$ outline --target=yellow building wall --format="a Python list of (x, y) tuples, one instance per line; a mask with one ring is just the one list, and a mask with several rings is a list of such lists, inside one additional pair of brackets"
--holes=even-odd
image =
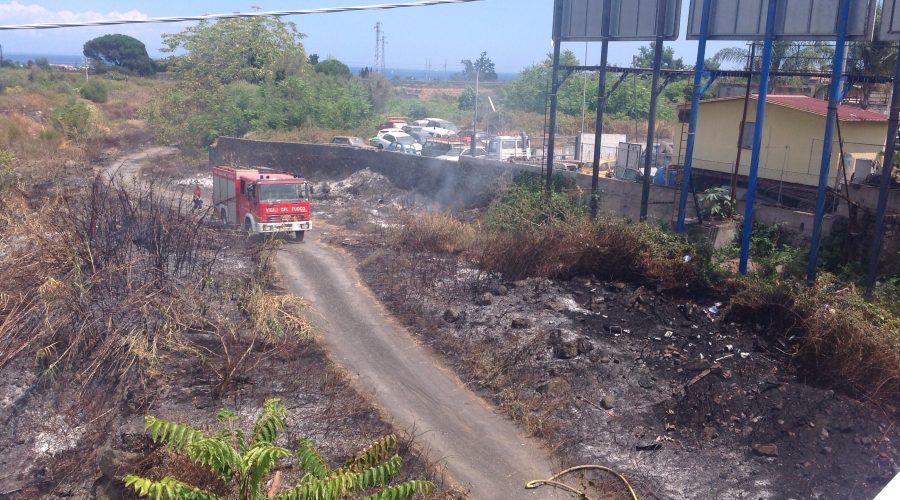
[[(814, 186), (818, 185), (818, 178), (821, 162), (825, 117), (768, 103), (762, 137), (762, 145), (758, 177)], [(695, 168), (731, 173), (736, 157), (738, 136), (743, 104), (742, 99), (702, 103), (699, 112), (693, 164)], [(844, 145), (844, 154), (882, 152), (887, 130), (887, 122), (840, 122)], [(835, 131), (829, 180), (829, 186), (836, 187), (840, 152)], [(748, 176), (751, 157), (750, 143), (742, 152), (739, 174)], [(747, 122), (755, 122), (756, 101), (752, 99), (749, 103)], [(676, 148), (680, 158), (682, 149), (686, 146), (686, 141), (680, 141)], [(847, 166), (852, 173), (852, 165), (847, 162)]]

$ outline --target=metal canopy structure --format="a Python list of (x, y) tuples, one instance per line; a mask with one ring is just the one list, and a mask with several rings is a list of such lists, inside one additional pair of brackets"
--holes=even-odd
[[(597, 211), (599, 191), (599, 168), (600, 144), (607, 93), (605, 89), (605, 73), (609, 41), (631, 41), (642, 40), (655, 42), (647, 138), (647, 151), (652, 150), (655, 127), (655, 113), (658, 94), (658, 85), (664, 41), (678, 38), (681, 7), (681, 0), (555, 0), (553, 19), (553, 46), (548, 139), (546, 151), (546, 197), (551, 195), (556, 128), (556, 118), (558, 101), (560, 44), (569, 41), (602, 41), (601, 65), (598, 89), (598, 105), (593, 162), (591, 203), (592, 213)], [(651, 162), (652, 155), (647, 154), (645, 158), (641, 208), (641, 221), (646, 218), (649, 198)]]
[[(774, 35), (775, 40), (834, 40), (838, 38), (841, 0), (773, 0), (776, 4)], [(705, 39), (712, 40), (761, 40), (765, 37), (766, 19), (769, 0), (712, 0), (710, 4), (709, 24)], [(876, 0), (851, 0), (846, 40), (871, 40), (873, 32)], [(699, 39), (701, 35), (702, 1), (691, 1), (687, 39)]]
[(763, 51), (747, 193), (746, 206), (742, 233), (739, 270), (743, 275), (747, 272), (758, 171), (773, 46), (776, 40), (835, 40), (830, 79), (828, 112), (826, 117), (816, 204), (806, 281), (812, 285), (816, 277), (817, 258), (823, 222), (834, 133), (838, 106), (843, 97), (842, 80), (844, 70), (846, 45), (847, 40), (871, 41), (877, 0), (692, 0), (690, 9), (688, 37), (699, 39), (694, 86), (676, 231), (684, 232), (687, 187), (690, 181), (701, 89), (702, 73), (704, 68), (706, 43), (709, 39), (763, 40)]
[(900, 3), (895, 0), (885, 0), (882, 8), (880, 29), (878, 35), (878, 39), (882, 41), (893, 41), (900, 40)]
[[(623, 41), (648, 41), (657, 39), (657, 16), (660, 12), (664, 16), (662, 37), (666, 40), (674, 40), (678, 39), (681, 1), (676, 0), (563, 0), (560, 41), (600, 41), (604, 40)], [(608, 22), (608, 29), (604, 31), (604, 22)], [(606, 8), (609, 12), (608, 16), (603, 16)]]

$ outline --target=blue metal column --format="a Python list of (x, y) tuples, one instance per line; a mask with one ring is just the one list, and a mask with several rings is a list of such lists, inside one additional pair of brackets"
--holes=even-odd
[(898, 116), (900, 116), (900, 58), (898, 58), (895, 67), (890, 111), (888, 119), (888, 130), (881, 176), (873, 239), (871, 245), (866, 282), (866, 298), (871, 298), (875, 285), (883, 236), (885, 214), (891, 181), (891, 176), (898, 132)]
[(760, 85), (759, 89), (752, 148), (751, 162), (748, 176), (748, 188), (740, 253), (739, 273), (746, 275), (749, 257), (749, 247), (753, 221), (753, 211), (755, 200), (757, 179), (761, 150), (761, 143), (765, 113), (766, 98), (767, 96), (777, 8), (779, 0), (769, 0), (768, 4), (765, 35), (761, 65)]
[(711, 0), (703, 0), (701, 16), (700, 37), (698, 43), (697, 59), (695, 66), (694, 83), (685, 158), (683, 166), (681, 188), (676, 229), (677, 234), (685, 231), (686, 206), (689, 192), (691, 186), (690, 181), (697, 123), (699, 111), (699, 104), (703, 90), (701, 86), (703, 72), (705, 68), (705, 53), (709, 22)]
[(811, 285), (815, 282), (817, 263), (817, 256), (821, 237), (821, 233), (828, 187), (828, 176), (830, 169), (833, 137), (835, 125), (838, 118), (838, 106), (842, 98), (841, 78), (844, 68), (844, 60), (848, 22), (850, 11), (850, 0), (841, 0), (839, 7), (837, 38), (835, 45), (830, 86), (829, 101), (825, 130), (823, 141), (822, 160), (820, 168), (816, 205), (807, 274), (807, 284)]

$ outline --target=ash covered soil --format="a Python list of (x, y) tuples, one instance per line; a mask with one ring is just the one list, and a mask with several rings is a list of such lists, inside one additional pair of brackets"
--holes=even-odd
[[(327, 240), (352, 252), (369, 287), (424, 342), (440, 353), (470, 386), (550, 447), (565, 465), (590, 463), (607, 465), (627, 475), (643, 498), (872, 498), (899, 470), (898, 410), (810, 380), (768, 335), (767, 318), (739, 318), (730, 312), (727, 296), (694, 297), (674, 296), (633, 284), (607, 281), (597, 276), (579, 276), (565, 282), (534, 278), (512, 282), (476, 270), (457, 257), (408, 252), (389, 244), (391, 232), (406, 217), (434, 208), (422, 198), (396, 189), (381, 175), (364, 170), (337, 182), (317, 183), (313, 211), (319, 219), (337, 225), (325, 228)], [(464, 219), (475, 219), (477, 212), (457, 214)]]
[[(206, 472), (151, 441), (143, 426), (147, 414), (187, 424), (214, 433), (222, 427), (216, 420), (217, 409), (225, 407), (237, 413), (242, 429), (251, 428), (266, 398), (280, 397), (288, 413), (286, 429), (279, 433), (278, 444), (293, 450), (299, 438), (311, 438), (329, 464), (341, 463), (380, 436), (399, 431), (401, 440), (398, 450), (405, 462), (399, 478), (430, 478), (438, 483), (434, 497), (451, 498), (435, 467), (423, 461), (402, 429), (395, 429), (373, 405), (355, 390), (344, 373), (333, 365), (314, 336), (274, 340), (252, 336), (240, 302), (249, 279), (260, 271), (253, 261), (258, 245), (223, 232), (215, 250), (218, 254), (215, 284), (192, 296), (198, 304), (213, 304), (201, 318), (187, 315), (176, 320), (190, 323), (182, 334), (161, 336), (145, 349), (120, 354), (123, 367), (113, 361), (50, 370), (40, 353), (21, 349), (18, 356), (7, 355), (15, 346), (3, 337), (0, 368), (0, 498), (135, 498), (120, 480), (126, 474), (139, 474), (158, 479), (165, 475), (204, 486), (219, 484)], [(175, 160), (160, 159), (156, 164), (170, 164), (169, 177), (186, 176)], [(202, 183), (205, 175), (196, 167), (189, 170), (190, 179), (174, 186), (192, 186), (195, 179)], [(301, 470), (285, 470), (285, 484), (292, 484)], [(265, 281), (257, 282), (275, 296), (285, 292)], [(166, 294), (191, 293), (190, 286), (173, 286)], [(8, 258), (9, 242), (0, 237), (0, 257)], [(120, 315), (109, 323), (134, 320)], [(83, 376), (94, 368), (97, 376)]]

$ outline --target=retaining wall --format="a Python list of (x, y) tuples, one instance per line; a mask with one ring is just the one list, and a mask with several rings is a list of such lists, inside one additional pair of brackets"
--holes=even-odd
[[(538, 166), (474, 158), (464, 156), (457, 162), (419, 156), (330, 145), (247, 140), (222, 136), (209, 150), (210, 165), (222, 164), (275, 167), (300, 174), (313, 181), (340, 179), (366, 168), (384, 175), (396, 186), (422, 194), (449, 208), (469, 208), (487, 205), (492, 198), (499, 184), (510, 181), (515, 172), (542, 173), (542, 168)], [(639, 219), (641, 184), (637, 182), (600, 178), (600, 211), (635, 219)], [(652, 185), (648, 210), (649, 217), (663, 221), (671, 221), (675, 192), (673, 188)], [(590, 176), (564, 170), (560, 175), (572, 180), (589, 194), (591, 180)]]

